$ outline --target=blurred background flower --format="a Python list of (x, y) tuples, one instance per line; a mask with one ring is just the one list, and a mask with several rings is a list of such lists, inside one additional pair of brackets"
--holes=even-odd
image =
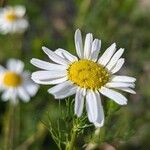
[(27, 28), (28, 26), (28, 22), (24, 17), (26, 10), (27, 9), (23, 6), (19, 6), (20, 5), (16, 6), (13, 7), (11, 6), (7, 6), (5, 7), (0, 9), (0, 31), (2, 34), (13, 33), (20, 33), (24, 32)]
[(33, 82), (30, 77), (30, 72), (24, 71), (24, 64), (22, 61), (15, 59), (9, 59), (7, 62), (7, 68), (4, 68), (4, 67), (0, 65), (0, 89), (3, 93), (2, 95), (2, 99), (3, 101), (7, 101), (9, 100), (14, 104), (18, 103), (18, 99), (23, 100), (21, 101), (28, 102), (30, 99), (30, 97), (35, 96), (38, 90), (38, 85)]
[[(149, 141), (150, 134), (149, 130), (150, 122), (150, 113), (149, 109), (150, 105), (150, 59), (149, 61), (150, 53), (150, 14), (150, 4), (149, 0), (117, 0), (113, 1), (109, 0), (57, 0), (53, 1), (47, 0), (12, 0), (2, 0), (0, 4), (3, 8), (8, 5), (12, 6), (19, 5), (25, 5), (30, 26), (22, 35), (13, 34), (0, 35), (0, 64), (4, 64), (10, 58), (20, 58), (25, 64), (25, 69), (34, 71), (35, 68), (29, 63), (30, 59), (34, 57), (45, 60), (47, 59), (40, 48), (44, 45), (54, 50), (59, 47), (64, 47), (72, 53), (75, 53), (73, 41), (73, 35), (76, 28), (80, 28), (84, 33), (89, 32), (93, 33), (95, 37), (102, 40), (102, 53), (111, 43), (115, 42), (121, 47), (125, 47), (125, 55), (126, 61), (124, 69), (119, 73), (137, 77), (136, 95), (127, 95), (129, 101), (127, 107), (119, 107), (112, 102), (106, 104), (107, 108), (115, 107), (116, 111), (109, 109), (109, 112), (105, 113), (106, 117), (110, 114), (110, 118), (107, 119), (105, 125), (101, 130), (104, 138), (101, 141), (108, 144), (117, 149), (127, 149), (135, 150), (139, 149), (144, 150), (148, 150), (150, 146)], [(47, 93), (48, 86), (41, 86), (40, 90), (36, 96), (28, 103), (20, 103), (20, 128), (21, 130), (20, 135), (15, 142), (15, 147), (19, 149), (40, 150), (57, 149), (55, 142), (51, 138), (51, 136), (47, 130), (41, 126), (41, 120), (47, 120), (47, 111), (55, 128), (57, 124), (56, 120), (61, 117), (58, 108), (58, 101), (55, 101), (52, 96)], [(6, 103), (0, 101), (0, 147), (3, 148), (3, 131), (2, 127), (7, 111)], [(77, 142), (78, 149), (85, 149), (81, 147), (90, 141), (93, 128), (90, 128), (83, 134), (79, 138)], [(62, 130), (64, 130), (65, 123), (61, 123)], [(64, 102), (61, 102), (63, 108)], [(99, 142), (96, 138), (95, 142)]]

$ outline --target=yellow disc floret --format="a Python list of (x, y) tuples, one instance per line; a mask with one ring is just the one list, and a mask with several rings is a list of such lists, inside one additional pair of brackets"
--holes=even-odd
[(9, 71), (5, 73), (4, 72), (3, 80), (3, 84), (6, 86), (11, 87), (15, 87), (19, 86), (22, 82), (22, 79), (20, 75), (14, 72)]
[(18, 18), (14, 11), (10, 11), (6, 13), (5, 16), (6, 20), (9, 22), (13, 22)]
[(74, 83), (83, 88), (96, 90), (97, 89), (101, 88), (104, 85), (109, 81), (110, 76), (107, 70), (101, 65), (90, 60), (83, 59), (72, 63), (68, 69), (68, 78)]

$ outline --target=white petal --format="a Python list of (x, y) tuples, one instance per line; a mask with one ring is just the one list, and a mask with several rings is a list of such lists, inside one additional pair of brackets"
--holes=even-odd
[(23, 71), (24, 67), (24, 63), (22, 61), (15, 59), (9, 59), (7, 63), (7, 66), (8, 70), (14, 71), (18, 73), (21, 73)]
[(60, 56), (66, 60), (68, 60), (70, 62), (78, 61), (77, 57), (76, 57), (68, 52), (69, 51), (64, 50), (60, 48), (58, 48), (55, 52), (56, 54)]
[(95, 39), (92, 44), (91, 58), (92, 59), (90, 60), (97, 61), (100, 50), (101, 46), (101, 41), (97, 39)]
[(121, 94), (113, 90), (109, 89), (105, 87), (103, 87), (99, 90), (100, 92), (100, 93), (111, 99), (117, 103), (121, 105), (126, 105), (127, 104), (127, 100), (126, 97), (125, 97)]
[(77, 87), (70, 82), (71, 81), (66, 81), (53, 87), (48, 90), (49, 93), (54, 95), (56, 99), (63, 99), (76, 93)]
[(97, 101), (98, 115), (96, 121), (94, 123), (95, 126), (98, 127), (102, 127), (104, 123), (104, 114), (103, 107), (101, 103), (101, 100), (100, 95), (96, 90), (95, 94)]
[[(3, 26), (5, 25), (1, 25), (0, 28), (0, 33), (4, 35), (5, 35), (9, 32), (6, 27)], [(5, 28), (6, 28), (6, 29), (5, 30)]]
[(79, 58), (83, 58), (84, 56), (83, 57), (84, 52), (83, 49), (82, 37), (81, 32), (78, 28), (75, 33), (75, 38), (74, 36), (75, 40), (75, 45), (77, 54)]
[(122, 67), (125, 61), (124, 58), (120, 58), (114, 67), (112, 68), (111, 73), (113, 74), (119, 71)]
[(128, 76), (116, 76), (118, 75), (114, 76), (116, 75), (112, 76), (112, 77), (111, 81), (116, 82), (135, 82), (136, 80), (136, 78)]
[(98, 111), (97, 98), (94, 92), (90, 90), (88, 90), (86, 96), (86, 108), (88, 116), (90, 122), (95, 122), (97, 119), (98, 115)]
[[(48, 79), (44, 78), (46, 79), (40, 79), (44, 77), (38, 77), (36, 74), (34, 75), (33, 76), (34, 72), (32, 75), (32, 77), (31, 77), (33, 81), (39, 84), (44, 84), (45, 85), (52, 84), (56, 84), (61, 83), (67, 80), (69, 78), (67, 76), (57, 75), (57, 77), (52, 75), (51, 74), (51, 78), (46, 78)], [(49, 76), (44, 76), (47, 77)]]
[(126, 88), (127, 87), (134, 88), (135, 86), (135, 84), (133, 83), (119, 82), (110, 82), (106, 84), (106, 87), (113, 88), (118, 87), (122, 87)]
[(15, 6), (15, 12), (18, 17), (23, 17), (25, 15), (26, 9), (24, 6), (18, 5), (19, 6)]
[(1, 80), (1, 73), (0, 76), (0, 91), (1, 93), (4, 89), (5, 90), (3, 83), (2, 79), (3, 80), (2, 78)]
[(93, 35), (90, 33), (89, 32), (86, 36), (85, 40), (84, 51), (84, 57), (85, 59), (89, 59), (91, 56), (91, 52), (93, 39)]
[(25, 82), (24, 82), (23, 86), (24, 88), (31, 97), (35, 95), (37, 92), (39, 88), (39, 86), (31, 81), (29, 80)]
[(125, 50), (121, 48), (121, 49), (118, 50), (111, 59), (107, 66), (105, 67), (109, 70), (111, 70), (115, 65), (118, 61), (122, 55), (124, 51)]
[(84, 93), (84, 89), (78, 88), (77, 89), (75, 99), (75, 109), (74, 107), (75, 111), (74, 109), (76, 115), (79, 117), (82, 115), (84, 103), (84, 95), (85, 97)]
[(47, 54), (50, 59), (56, 63), (64, 65), (68, 65), (70, 63), (68, 61), (58, 55), (54, 52), (45, 47), (42, 47), (43, 51)]
[(2, 95), (2, 100), (4, 101), (8, 101), (10, 99), (11, 93), (9, 89), (8, 89), (4, 91)]
[(14, 25), (14, 28), (10, 30), (13, 30), (14, 34), (15, 32), (18, 33), (16, 32), (21, 33), (22, 33), (26, 30), (29, 25), (28, 21), (26, 19), (22, 18), (22, 19), (17, 20)]
[(70, 81), (66, 81), (53, 87), (48, 90), (49, 93), (54, 94), (60, 91), (64, 88), (67, 87), (72, 86), (72, 83)]
[(28, 26), (29, 25), (27, 20), (23, 18), (19, 18), (21, 19), (17, 19), (16, 21), (12, 23), (7, 23), (9, 22), (4, 23), (1, 29), (3, 30), (4, 34), (11, 33), (23, 33)]
[(114, 88), (120, 90), (133, 94), (136, 94), (136, 92), (130, 88), (117, 87)]
[(28, 71), (23, 71), (21, 75), (24, 81), (26, 81), (31, 78), (31, 73)]
[[(4, 96), (3, 94), (4, 98), (3, 96), (4, 100), (3, 98), (4, 101), (10, 100), (10, 102), (14, 105), (16, 105), (18, 101), (17, 100), (17, 90), (13, 88), (9, 88), (8, 90), (7, 88), (7, 93), (8, 91), (7, 95)], [(5, 96), (6, 96), (6, 97), (5, 98)]]
[(0, 64), (0, 73), (3, 73), (6, 69), (2, 66)]
[(18, 95), (22, 101), (27, 102), (30, 100), (30, 97), (27, 92), (24, 88), (20, 87), (19, 89), (18, 87)]
[(34, 79), (38, 79), (42, 81), (43, 80), (47, 80), (56, 79), (61, 77), (65, 77), (67, 74), (66, 70), (62, 71), (62, 70), (58, 71), (37, 71), (33, 73), (32, 74), (32, 78)]
[(114, 42), (110, 47), (109, 46), (100, 58), (99, 57), (98, 63), (102, 64), (104, 66), (108, 65), (107, 64), (110, 60), (112, 56), (116, 50), (116, 45)]
[(35, 66), (41, 69), (50, 70), (65, 70), (68, 68), (66, 66), (62, 65), (55, 64), (44, 61), (34, 58), (33, 59), (32, 58), (30, 62)]
[(49, 80), (51, 79), (47, 80), (41, 80), (34, 78), (31, 79), (36, 83), (46, 85), (51, 85), (55, 84), (53, 85), (61, 83), (67, 80), (69, 78), (66, 76), (64, 77), (53, 79)]

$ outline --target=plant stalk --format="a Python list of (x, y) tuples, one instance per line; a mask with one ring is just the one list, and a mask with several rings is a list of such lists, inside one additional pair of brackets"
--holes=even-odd
[(6, 113), (6, 118), (5, 118), (6, 120), (4, 122), (4, 150), (12, 150), (14, 145), (14, 134), (15, 134), (14, 132), (15, 122), (14, 118), (15, 114), (14, 115), (15, 111), (15, 106), (10, 102), (9, 101), (8, 108), (8, 109)]
[(74, 126), (72, 132), (71, 136), (71, 140), (67, 143), (66, 150), (75, 150), (75, 144), (74, 146), (77, 136), (77, 131), (78, 130), (74, 129)]

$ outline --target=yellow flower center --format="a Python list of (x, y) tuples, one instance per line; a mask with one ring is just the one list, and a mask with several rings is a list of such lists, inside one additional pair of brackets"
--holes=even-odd
[(94, 62), (90, 60), (83, 59), (72, 63), (68, 69), (68, 78), (74, 83), (83, 88), (95, 90), (100, 88), (104, 85), (109, 81), (110, 75), (108, 71), (101, 65)]
[(3, 77), (3, 84), (6, 86), (12, 87), (16, 87), (20, 85), (22, 83), (22, 79), (20, 75), (16, 73), (9, 71), (5, 73)]
[(12, 22), (13, 22), (18, 18), (14, 11), (10, 11), (6, 13), (5, 17), (7, 21)]

